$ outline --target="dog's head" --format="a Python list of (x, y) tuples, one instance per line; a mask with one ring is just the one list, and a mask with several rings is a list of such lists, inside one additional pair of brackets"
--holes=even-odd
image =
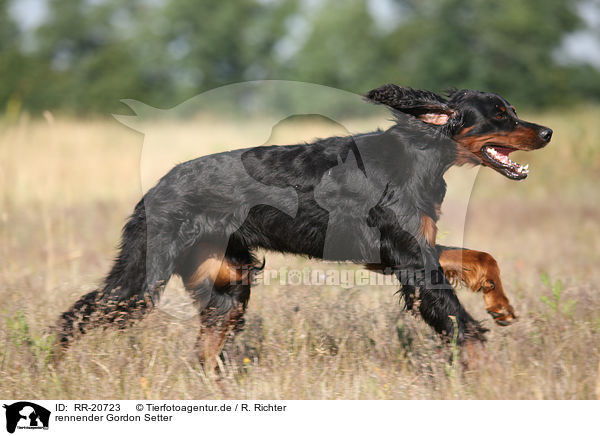
[(391, 83), (373, 90), (365, 95), (369, 101), (386, 105), (396, 111), (413, 116), (425, 123), (438, 127), (458, 144), (456, 161), (457, 165), (470, 164), (487, 166), (512, 180), (521, 180), (528, 176), (528, 165), (524, 166), (512, 161), (509, 157), (510, 153), (518, 150), (529, 151), (541, 148), (548, 144), (552, 136), (552, 129), (519, 119), (513, 106), (497, 94), (468, 90), (451, 91), (448, 100), (430, 91), (402, 88)]

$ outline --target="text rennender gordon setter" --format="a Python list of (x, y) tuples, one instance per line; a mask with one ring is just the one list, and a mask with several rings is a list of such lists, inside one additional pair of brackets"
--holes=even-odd
[[(529, 170), (507, 157), (514, 150), (536, 150), (548, 144), (553, 130), (519, 119), (513, 106), (496, 94), (467, 90), (452, 91), (446, 99), (432, 92), (402, 88), (391, 84), (372, 90), (365, 96), (368, 101), (389, 106), (397, 122), (387, 130), (358, 135), (322, 139), (309, 144), (254, 147), (205, 156), (176, 166), (143, 196), (123, 230), (120, 252), (102, 287), (83, 296), (60, 318), (57, 332), (60, 346), (65, 350), (72, 340), (94, 326), (116, 325), (122, 327), (146, 314), (155, 304), (171, 275), (179, 274), (198, 307), (201, 325), (198, 341), (199, 358), (213, 367), (229, 331), (240, 329), (250, 293), (252, 272), (259, 268), (252, 252), (259, 248), (332, 260), (362, 263), (369, 269), (397, 275), (403, 285), (400, 291), (408, 309), (414, 310), (437, 332), (447, 338), (456, 337), (459, 345), (483, 343), (485, 330), (459, 303), (451, 283), (463, 282), (474, 291), (482, 291), (488, 311), (499, 325), (507, 325), (517, 317), (504, 293), (496, 260), (486, 252), (436, 245), (436, 224), (446, 189), (443, 175), (452, 165), (484, 165), (515, 181), (526, 178)], [(328, 204), (340, 204), (342, 226), (348, 225), (343, 248), (323, 253), (331, 208), (325, 211), (315, 199), (315, 188), (322, 189), (326, 174)], [(362, 199), (377, 200), (366, 216), (353, 216), (351, 205)], [(331, 177), (332, 171), (351, 156), (356, 160), (356, 168), (338, 177)], [(362, 221), (379, 232), (356, 232), (356, 223)], [(262, 203), (261, 199), (272, 196), (272, 186), (282, 188), (282, 194)], [(368, 257), (375, 246), (379, 253), (377, 264)], [(367, 182), (349, 184), (358, 177)], [(247, 183), (248, 175), (259, 183)], [(296, 210), (295, 217), (283, 211)]]

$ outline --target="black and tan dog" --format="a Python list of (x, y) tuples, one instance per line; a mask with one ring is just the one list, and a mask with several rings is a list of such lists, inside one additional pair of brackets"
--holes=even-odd
[[(180, 275), (198, 307), (202, 324), (198, 342), (200, 359), (213, 365), (229, 332), (242, 324), (252, 282), (251, 275), (258, 267), (253, 252), (258, 248), (325, 259), (361, 263), (373, 270), (398, 275), (406, 307), (417, 312), (437, 332), (448, 338), (455, 337), (460, 345), (482, 343), (486, 330), (464, 310), (450, 282), (463, 282), (474, 291), (483, 291), (487, 309), (499, 325), (506, 325), (516, 318), (502, 287), (497, 262), (487, 253), (436, 245), (436, 224), (446, 189), (443, 175), (452, 165), (484, 165), (515, 181), (527, 177), (528, 168), (508, 159), (514, 150), (534, 150), (547, 145), (553, 130), (519, 119), (513, 107), (499, 95), (468, 90), (453, 91), (447, 99), (431, 92), (386, 85), (368, 92), (366, 100), (389, 107), (397, 122), (388, 130), (344, 137), (332, 137), (307, 144), (255, 147), (206, 156), (178, 165), (145, 194), (125, 226), (119, 255), (101, 288), (82, 297), (59, 319), (58, 336), (63, 349), (76, 337), (95, 325), (124, 325), (151, 310), (172, 274)], [(326, 238), (333, 217), (338, 238)]]

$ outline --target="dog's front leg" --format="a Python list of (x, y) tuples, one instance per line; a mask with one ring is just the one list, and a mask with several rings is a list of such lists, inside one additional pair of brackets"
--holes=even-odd
[(463, 248), (449, 247), (437, 245), (436, 249), (439, 255), (439, 261), (447, 278), (451, 281), (457, 283), (463, 283), (474, 292), (482, 292), (487, 311), (498, 325), (503, 326), (511, 324), (518, 318), (504, 291), (497, 262), (490, 254), (483, 252)]
[(383, 264), (392, 268), (402, 285), (401, 292), (407, 308), (417, 313), (437, 332), (451, 341), (455, 340), (458, 345), (463, 345), (470, 341), (485, 342), (484, 334), (486, 330), (467, 312), (458, 299), (452, 286), (447, 279), (438, 261), (435, 250), (427, 244), (420, 244), (406, 232), (398, 231), (392, 239), (388, 233), (383, 233), (381, 255)]

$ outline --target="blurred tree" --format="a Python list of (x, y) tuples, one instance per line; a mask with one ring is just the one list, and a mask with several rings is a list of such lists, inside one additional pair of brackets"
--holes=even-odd
[[(135, 0), (125, 3), (114, 0), (99, 2), (92, 2), (85, 0), (72, 0), (68, 2), (60, 0), (49, 0), (49, 15), (44, 23), (37, 30), (38, 46), (37, 57), (53, 71), (52, 79), (47, 81), (43, 95), (49, 106), (60, 106), (80, 114), (90, 112), (110, 111), (119, 108), (119, 98), (152, 98), (157, 81), (148, 80), (144, 73), (148, 71), (135, 47), (135, 37), (138, 32), (138, 20), (143, 18), (152, 11), (143, 0)], [(168, 87), (170, 83), (160, 83)]]
[(297, 8), (297, 0), (262, 1), (258, 0), (242, 0), (234, 2), (222, 2), (218, 4), (210, 0), (169, 0), (164, 9), (161, 22), (152, 30), (160, 38), (161, 46), (165, 48), (163, 61), (172, 70), (182, 93), (192, 96), (202, 90), (208, 90), (228, 83), (269, 78), (274, 65), (273, 52), (274, 46), (286, 33), (286, 20)]
[[(594, 66), (560, 62), (557, 50), (566, 36), (584, 27), (577, 5), (590, 0), (508, 0), (499, 3), (482, 0), (356, 0), (315, 2), (310, 0), (244, 0), (220, 3), (208, 0), (46, 0), (48, 13), (32, 38), (22, 33), (10, 13), (11, 0), (0, 0), (0, 109), (21, 105), (28, 110), (59, 109), (76, 113), (108, 113), (123, 110), (119, 98), (134, 98), (159, 107), (170, 107), (200, 92), (229, 83), (257, 79), (290, 79), (319, 83), (361, 93), (387, 82), (441, 91), (448, 87), (467, 87), (498, 92), (517, 104), (540, 106), (600, 98), (600, 72)], [(396, 10), (391, 20), (382, 20), (382, 6)], [(23, 51), (24, 36), (35, 41), (33, 50)]]
[(309, 10), (306, 17), (309, 22), (310, 32), (306, 40), (295, 54), (282, 66), (281, 74), (293, 79), (321, 84), (356, 91), (368, 91), (367, 86), (377, 86), (382, 79), (381, 68), (391, 61), (384, 56), (382, 49), (383, 36), (379, 31), (377, 24), (369, 13), (366, 0), (351, 0), (343, 2), (328, 0), (321, 3), (316, 10)]
[(9, 10), (10, 4), (10, 0), (0, 0), (0, 52), (3, 54), (16, 49), (18, 45), (20, 33), (17, 25), (14, 20), (10, 15)]
[(286, 31), (285, 17), (294, 11), (295, 0), (268, 2), (249, 0), (216, 4), (208, 0), (167, 0), (159, 2), (136, 0), (124, 3), (117, 0), (90, 1), (86, 0), (49, 0), (49, 17), (37, 31), (39, 59), (53, 71), (52, 79), (43, 93), (47, 100), (78, 113), (115, 111), (123, 108), (118, 104), (121, 98), (139, 99), (156, 106), (171, 106), (202, 91), (228, 83), (268, 77), (273, 47)]
[(25, 91), (20, 73), (24, 69), (26, 62), (25, 58), (22, 54), (19, 46), (20, 40), (20, 32), (16, 23), (12, 18), (9, 11), (11, 3), (9, 0), (0, 0), (0, 106), (0, 110), (8, 115), (12, 117), (18, 114), (20, 109), (22, 96)]
[(583, 22), (577, 11), (578, 0), (506, 0), (502, 2), (491, 2), (484, 0), (395, 0), (395, 4), (400, 16), (394, 29), (390, 32), (383, 31), (380, 22), (369, 13), (369, 0), (349, 0), (342, 3), (329, 0), (321, 3), (317, 11), (307, 15), (310, 30), (305, 42), (294, 56), (283, 65), (279, 73), (286, 77), (329, 85), (361, 92), (386, 82), (438, 90), (454, 87), (463, 87), (496, 91), (523, 105), (541, 106), (579, 100), (599, 83), (600, 75), (598, 71), (582, 66), (564, 66), (555, 54), (566, 35), (583, 27)]
[(483, 0), (415, 0), (408, 3), (413, 17), (389, 37), (405, 45), (408, 40), (411, 50), (398, 52), (397, 62), (399, 71), (408, 77), (410, 82), (426, 88), (437, 89), (456, 86), (495, 91), (515, 100), (532, 105), (543, 105), (562, 102), (569, 97), (572, 87), (568, 79), (572, 71), (560, 65), (555, 58), (555, 53), (565, 35), (581, 27), (583, 23), (576, 11), (576, 2), (572, 0), (505, 0), (501, 2), (491, 2)]

